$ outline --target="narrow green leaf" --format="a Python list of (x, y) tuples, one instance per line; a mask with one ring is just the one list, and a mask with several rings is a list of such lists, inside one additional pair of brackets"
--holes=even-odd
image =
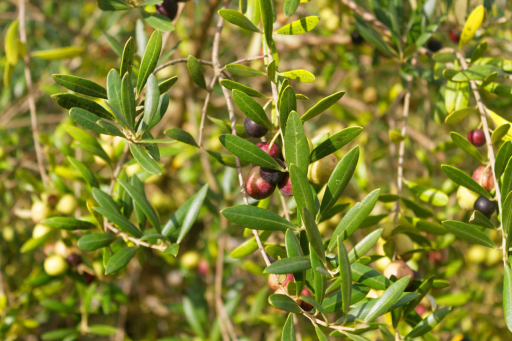
[(262, 106), (257, 102), (249, 96), (243, 92), (238, 90), (233, 90), (232, 92), (234, 101), (243, 113), (247, 116), (252, 120), (257, 123), (269, 130), (273, 130), (273, 126), (266, 114)]
[(135, 255), (137, 251), (137, 247), (125, 247), (116, 252), (110, 259), (105, 270), (105, 274), (109, 274), (117, 271), (121, 269), (126, 266)]
[(314, 29), (317, 25), (320, 20), (319, 16), (310, 16), (297, 20), (282, 27), (276, 31), (277, 34), (288, 35), (299, 35), (310, 31)]
[(338, 247), (338, 253), (339, 269), (341, 281), (342, 305), (343, 314), (346, 315), (348, 312), (350, 306), (350, 302), (352, 291), (352, 282), (351, 263), (348, 256), (347, 251), (339, 235), (337, 239)]
[(155, 30), (151, 36), (147, 44), (143, 57), (141, 61), (140, 66), (137, 82), (137, 96), (139, 95), (144, 87), (149, 76), (154, 70), (157, 64), (160, 55), (162, 44), (162, 39), (161, 35), (160, 30)]
[(159, 167), (157, 162), (152, 159), (142, 148), (137, 145), (133, 143), (130, 143), (130, 150), (132, 154), (136, 160), (141, 166), (144, 169), (149, 172), (149, 173), (158, 175), (162, 173), (161, 172), (160, 167)]
[[(137, 187), (133, 186), (127, 182), (120, 179), (118, 179), (119, 184), (125, 189), (132, 198), (136, 204), (144, 213), (154, 228), (159, 232), (161, 231), (160, 221), (156, 212), (146, 198), (145, 193), (139, 188), (144, 186), (140, 183)], [(136, 176), (133, 179), (140, 182)]]
[(463, 108), (452, 112), (451, 114), (446, 117), (445, 122), (447, 124), (456, 124), (460, 122), (465, 118), (470, 115), (474, 114), (478, 112), (478, 109), (469, 107), (465, 108)]
[(77, 245), (81, 250), (88, 251), (94, 251), (107, 246), (111, 244), (117, 237), (116, 235), (103, 233), (96, 234), (92, 234), (86, 235), (82, 237), (78, 240)]
[(93, 97), (107, 99), (107, 90), (100, 85), (94, 82), (87, 79), (70, 75), (59, 74), (55, 74), (51, 76), (57, 83), (71, 90), (81, 94)]
[(508, 329), (512, 332), (512, 271), (511, 267), (510, 262), (504, 264), (504, 273), (503, 296), (503, 305), (505, 320)]
[(281, 341), (296, 341), (295, 329), (294, 328), (293, 315), (294, 314), (290, 313), (284, 325), (282, 332)]
[(300, 119), (304, 122), (313, 118), (317, 116), (322, 113), (328, 109), (333, 105), (338, 102), (345, 93), (344, 91), (340, 91), (325, 98), (321, 100), (306, 112)]
[[(376, 244), (382, 233), (382, 229), (377, 229), (363, 238), (348, 254), (349, 264), (354, 263), (358, 259), (363, 256)], [(339, 240), (339, 235), (338, 238)]]
[(457, 221), (445, 221), (441, 224), (450, 232), (462, 239), (469, 242), (478, 244), (492, 248), (496, 248), (496, 246), (490, 237), (473, 226), (472, 225)]
[(179, 128), (175, 127), (167, 130), (163, 133), (172, 139), (176, 140), (181, 142), (195, 147), (199, 147), (194, 139), (191, 134)]
[(315, 203), (315, 199), (313, 194), (311, 188), (309, 181), (305, 173), (300, 170), (295, 164), (291, 164), (289, 168), (290, 178), (292, 184), (293, 192), (294, 197), (297, 203), (297, 207), (303, 207), (307, 209), (312, 213), (316, 213)]
[(510, 159), (512, 159), (512, 142), (510, 141), (506, 141), (500, 148), (496, 156), (495, 165), (494, 169), (496, 178), (500, 178), (508, 164)]
[(131, 36), (127, 41), (124, 47), (121, 59), (121, 63), (119, 75), (122, 76), (127, 73), (131, 73), (132, 71), (134, 57), (135, 47), (134, 40)]
[(460, 170), (454, 167), (446, 165), (442, 165), (441, 167), (444, 173), (453, 181), (459, 185), (465, 187), (470, 190), (478, 194), (487, 198), (491, 198), (490, 194), (478, 183), (473, 179), (469, 176)]
[(136, 113), (136, 106), (135, 97), (131, 80), (131, 73), (126, 73), (123, 77), (121, 83), (121, 112), (123, 116), (128, 124), (130, 129), (134, 132)]
[(328, 247), (328, 251), (332, 251), (336, 247), (336, 243), (337, 237), (341, 235), (343, 240), (346, 240), (361, 224), (371, 212), (375, 206), (378, 200), (380, 191), (379, 189), (373, 191), (364, 198), (361, 202), (354, 205), (341, 220), (335, 230), (332, 236)]
[(292, 111), (297, 111), (297, 106), (296, 95), (294, 90), (292, 86), (286, 86), (281, 92), (279, 97), (278, 104), (279, 117), (280, 125), (283, 135), (286, 136), (286, 127), (289, 116)]
[(317, 146), (311, 153), (310, 158), (310, 162), (314, 162), (323, 158), (333, 153), (341, 148), (350, 142), (360, 134), (363, 129), (362, 127), (349, 127), (339, 132), (334, 134), (324, 141)]
[(225, 134), (219, 137), (220, 141), (226, 149), (241, 159), (252, 163), (256, 165), (264, 168), (268, 168), (276, 170), (283, 171), (283, 168), (268, 154), (252, 143), (241, 138), (235, 135)]
[(284, 231), (288, 229), (297, 230), (297, 227), (287, 220), (277, 214), (265, 209), (248, 205), (240, 205), (236, 206), (230, 207), (221, 211), (222, 215), (232, 222), (234, 223), (250, 229), (261, 230)]
[(302, 257), (283, 258), (285, 259), (278, 260), (273, 263), (267, 267), (263, 273), (278, 274), (299, 273), (307, 270), (311, 268), (311, 259), (307, 256), (300, 256)]
[(112, 210), (118, 213), (122, 213), (118, 205), (113, 199), (112, 197), (98, 188), (94, 188), (93, 187), (92, 192), (94, 199), (98, 202), (101, 207), (106, 209), (108, 210)]
[(179, 235), (177, 239), (177, 243), (180, 244), (188, 233), (192, 227), (198, 216), (201, 208), (202, 207), (208, 191), (208, 184), (206, 184), (198, 191), (190, 205), (182, 223)]
[(101, 105), (89, 99), (82, 97), (69, 93), (61, 93), (50, 96), (53, 100), (60, 106), (66, 109), (71, 109), (75, 107), (83, 109), (88, 111), (102, 118), (113, 120), (113, 116)]
[[(245, 257), (249, 255), (258, 250), (258, 244), (255, 237), (252, 237), (241, 244), (230, 253), (230, 257), (236, 259), (240, 259)], [(267, 230), (259, 233), (259, 237), (262, 243), (266, 241), (272, 233), (272, 231)], [(288, 248), (287, 246), (287, 251), (289, 251)]]
[(219, 15), (227, 21), (234, 25), (238, 26), (246, 30), (254, 32), (261, 33), (261, 31), (243, 14), (238, 11), (229, 9), (222, 9), (218, 11)]
[(113, 223), (117, 225), (121, 230), (138, 238), (142, 237), (142, 232), (125, 217), (118, 212), (108, 209), (101, 207), (94, 207), (94, 209), (102, 215)]
[(279, 294), (274, 294), (269, 296), (269, 303), (273, 306), (277, 308), (288, 312), (296, 313), (300, 313), (303, 311), (302, 310), (293, 299), (288, 296)]
[(505, 124), (501, 125), (494, 130), (491, 136), (491, 143), (494, 144), (495, 144), (500, 141), (507, 135), (511, 127), (511, 125), (509, 124)]
[(459, 72), (452, 77), (451, 81), (456, 82), (462, 82), (472, 80), (482, 80), (494, 72), (498, 73), (498, 76), (503, 76), (504, 72), (500, 68), (490, 65), (476, 65), (468, 68)]
[(315, 81), (315, 77), (311, 72), (304, 70), (300, 69), (298, 70), (294, 70), (283, 72), (279, 72), (278, 74), (283, 77), (285, 77), (291, 79), (297, 80), (304, 83), (311, 83)]
[(320, 341), (329, 341), (329, 339), (322, 331), (318, 325), (315, 325), (315, 329), (317, 336), (319, 340)]
[(191, 77), (195, 84), (202, 88), (206, 90), (207, 88), (203, 70), (199, 62), (195, 57), (190, 55), (187, 60), (187, 66)]
[(85, 50), (81, 47), (69, 46), (70, 47), (65, 47), (47, 50), (30, 52), (30, 57), (35, 58), (46, 60), (49, 61), (53, 60), (57, 60), (68, 59), (80, 56), (83, 52)]
[(95, 132), (103, 134), (109, 134), (109, 131), (104, 128), (98, 124), (98, 121), (103, 120), (98, 116), (93, 114), (86, 110), (79, 108), (72, 108), (69, 112), (74, 121), (86, 128)]
[(285, 158), (288, 165), (295, 164), (303, 173), (307, 173), (309, 162), (309, 147), (307, 138), (305, 134), (303, 125), (297, 112), (292, 111), (288, 118), (286, 129), (286, 133), (284, 137), (285, 151)]
[(235, 89), (243, 92), (248, 95), (252, 97), (262, 98), (266, 98), (268, 97), (259, 92), (249, 87), (243, 85), (239, 83), (227, 79), (223, 79), (225, 80), (220, 81), (221, 85), (227, 89), (230, 90), (235, 90)]
[(289, 18), (290, 17), (295, 13), (301, 1), (299, 0), (285, 0), (284, 3), (284, 12), (285, 16)]
[(94, 174), (91, 169), (81, 162), (70, 156), (68, 156), (68, 161), (79, 171), (82, 176), (91, 187), (99, 187), (99, 184)]
[(237, 75), (243, 77), (249, 77), (266, 76), (266, 73), (252, 68), (248, 66), (241, 64), (228, 64), (227, 63), (226, 68), (231, 74)]
[(451, 132), (450, 135), (452, 140), (460, 149), (480, 162), (483, 162), (483, 159), (480, 153), (473, 144), (470, 143), (466, 138), (459, 134), (455, 132)]
[[(296, 237), (293, 231), (289, 229), (285, 232), (285, 238), (286, 250), (288, 258), (303, 257), (303, 252), (299, 242)], [(296, 291), (300, 293), (303, 289), (304, 281), (306, 277), (306, 272), (296, 272), (294, 276), (296, 287)]]
[(306, 207), (302, 207), (302, 215), (304, 222), (308, 239), (312, 249), (324, 265), (326, 264), (325, 251), (320, 233), (316, 224), (313, 216)]
[[(231, 155), (224, 154), (208, 150), (207, 149), (207, 153), (214, 158), (219, 162), (224, 165), (228, 167), (235, 168), (237, 168), (236, 160), (235, 156)], [(240, 166), (243, 167), (249, 164), (247, 161), (239, 159), (240, 163)]]
[(44, 220), (40, 223), (52, 228), (58, 229), (69, 230), (84, 230), (96, 228), (96, 225), (89, 222), (69, 217), (52, 217)]
[(148, 130), (157, 112), (160, 100), (160, 94), (157, 81), (154, 75), (150, 74), (147, 81), (146, 88), (146, 96), (144, 102), (144, 110), (143, 121), (138, 131), (144, 131)]
[(375, 304), (371, 310), (369, 311), (364, 320), (366, 322), (371, 322), (381, 315), (385, 313), (393, 306), (409, 284), (410, 276), (405, 277), (400, 279), (394, 283), (385, 291), (381, 297), (377, 299)]
[(359, 159), (359, 147), (357, 146), (345, 155), (335, 168), (328, 181), (324, 196), (321, 203), (319, 214), (322, 215), (335, 205), (347, 186), (353, 175)]
[(406, 336), (406, 340), (408, 340), (419, 337), (424, 335), (430, 331), (440, 323), (451, 310), (451, 307), (444, 307), (444, 308), (437, 310), (428, 316), (424, 319), (411, 330)]
[[(322, 303), (324, 310), (328, 313), (336, 312), (342, 310), (343, 306), (343, 301), (341, 289), (329, 296), (325, 297)], [(352, 284), (352, 288), (350, 300), (350, 306), (364, 299), (370, 290), (370, 287), (366, 286), (357, 283), (353, 285)], [(328, 288), (331, 290), (332, 286)]]
[(357, 282), (374, 289), (379, 290), (385, 290), (390, 286), (392, 282), (386, 277), (381, 274), (377, 271), (369, 267), (358, 262), (355, 262), (351, 264), (352, 279)]

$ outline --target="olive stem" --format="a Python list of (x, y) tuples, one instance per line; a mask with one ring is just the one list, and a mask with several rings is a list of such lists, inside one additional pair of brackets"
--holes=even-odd
[[(28, 53), (25, 53), (24, 58), (25, 65), (24, 66), (24, 70), (28, 94), (27, 95), (29, 109), (30, 113), (32, 133), (33, 134), (34, 144), (39, 172), (45, 188), (49, 185), (49, 180), (44, 167), (42, 149), (39, 140), (39, 136), (34, 96), (34, 92), (31, 74), (30, 71), (30, 58)], [(26, 46), (27, 44), (25, 12), (25, 0), (19, 0), (19, 38), (21, 43)]]
[[(404, 96), (404, 103), (402, 115), (402, 122), (401, 135), (404, 139), (400, 142), (399, 149), (398, 157), (397, 178), (397, 195), (400, 196), (402, 191), (403, 185), (403, 168), (405, 149), (405, 139), (407, 135), (407, 122), (409, 113), (410, 101), (412, 85), (414, 78), (412, 75), (408, 75), (407, 89)], [(394, 222), (395, 228), (398, 224), (399, 216), (400, 212), (400, 199), (396, 202)], [(417, 62), (417, 54), (415, 54), (411, 61), (411, 65), (415, 66)]]
[[(487, 120), (487, 113), (482, 101), (479, 93), (477, 84), (472, 80), (470, 80), (470, 85), (478, 107), (480, 114), (481, 121), (488, 151), (488, 156), (492, 169), (492, 173), (495, 187), (496, 199), (497, 203), (498, 201), (499, 213), (501, 214), (503, 213), (502, 206), (501, 193), (495, 169), (495, 157), (491, 139), (489, 126)], [(500, 220), (500, 227), (502, 230), (502, 238), (503, 260), (506, 267), (509, 262), (508, 257), (508, 251), (506, 248), (506, 233), (503, 228), (502, 222)], [(457, 51), (456, 54), (464, 70), (468, 68), (466, 60), (462, 54)]]

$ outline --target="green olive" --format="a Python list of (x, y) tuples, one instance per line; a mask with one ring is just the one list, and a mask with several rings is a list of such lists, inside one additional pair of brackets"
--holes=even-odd
[(48, 275), (53, 276), (59, 276), (65, 273), (68, 268), (68, 264), (64, 258), (62, 256), (58, 255), (52, 255), (47, 258), (46, 259), (44, 263), (44, 269)]

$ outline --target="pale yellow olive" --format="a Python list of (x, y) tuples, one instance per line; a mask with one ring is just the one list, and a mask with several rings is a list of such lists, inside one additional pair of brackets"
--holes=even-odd
[(364, 89), (362, 96), (363, 97), (363, 101), (367, 103), (373, 103), (377, 101), (378, 100), (378, 96), (377, 91), (374, 87), (366, 87), (368, 88)]
[(51, 211), (51, 210), (47, 203), (40, 201), (36, 202), (32, 205), (31, 210), (32, 220), (36, 223), (38, 223), (44, 220), (50, 215)]
[(183, 267), (189, 270), (193, 270), (193, 269), (197, 268), (198, 265), (200, 260), (200, 255), (195, 251), (188, 251), (182, 255), (180, 262)]
[(34, 228), (32, 232), (32, 238), (38, 238), (43, 236), (47, 234), (52, 231), (52, 228), (49, 227), (45, 225), (39, 224), (37, 224)]
[(477, 199), (478, 199), (479, 195), (462, 186), (461, 185), (457, 191), (457, 200), (460, 207), (465, 210), (470, 211), (474, 210), (474, 204)]
[(44, 263), (44, 269), (47, 274), (51, 276), (59, 276), (66, 272), (68, 268), (68, 264), (65, 259), (61, 256), (59, 255), (52, 255), (48, 257), (47, 257)]
[(393, 230), (395, 229), (395, 226), (393, 221), (389, 221), (387, 222), (381, 223), (379, 227), (382, 228), (382, 232), (381, 237), (382, 238), (387, 241), (388, 239), (392, 237)]
[(410, 279), (409, 284), (412, 283), (414, 275), (413, 271), (404, 261), (398, 260), (399, 261), (394, 261), (389, 264), (384, 271), (384, 276), (388, 277), (389, 278), (393, 275), (398, 279), (405, 278), (403, 277), (410, 276)]
[(71, 194), (65, 194), (58, 202), (56, 206), (56, 210), (60, 213), (66, 215), (70, 215), (74, 213), (78, 206), (78, 202), (76, 198)]
[(396, 240), (395, 247), (396, 253), (399, 255), (402, 260), (406, 261), (412, 258), (413, 254), (405, 254), (408, 252), (414, 250), (414, 245), (412, 241), (407, 235), (403, 234), (397, 234), (395, 237), (395, 242)]
[(323, 185), (327, 183), (338, 162), (337, 158), (332, 154), (310, 164), (308, 170), (308, 178), (310, 182), (316, 185)]

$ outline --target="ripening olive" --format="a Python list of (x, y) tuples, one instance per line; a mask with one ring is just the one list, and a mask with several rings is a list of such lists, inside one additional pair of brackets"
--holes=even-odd
[(282, 150), (280, 146), (278, 144), (274, 143), (270, 149), (269, 151), (269, 147), (271, 145), (268, 143), (261, 142), (256, 144), (259, 148), (269, 154), (271, 157), (281, 159), (282, 161)]
[(388, 277), (389, 278), (393, 275), (398, 279), (400, 279), (410, 275), (410, 279), (409, 284), (412, 283), (414, 275), (413, 271), (404, 261), (398, 260), (399, 261), (394, 261), (390, 263), (389, 264), (384, 271), (384, 276)]
[(247, 117), (244, 122), (244, 127), (245, 131), (249, 136), (257, 138), (263, 137), (268, 131), (266, 128), (260, 125), (252, 120), (248, 117)]
[(249, 172), (246, 178), (245, 183), (245, 187), (248, 195), (255, 199), (259, 200), (264, 199), (270, 196), (274, 191), (276, 186), (265, 181), (260, 174), (260, 167), (256, 166)]
[(414, 245), (412, 241), (407, 235), (403, 234), (397, 234), (395, 237), (395, 250), (402, 260), (407, 261), (411, 259), (413, 255), (413, 254), (407, 252), (414, 250)]
[(308, 172), (307, 176), (311, 183), (318, 185), (323, 185), (327, 183), (332, 173), (336, 167), (338, 162), (337, 158), (332, 154), (314, 162), (309, 165)]
[(288, 196), (292, 196), (293, 194), (292, 186), (290, 178), (289, 173), (286, 173), (282, 181), (279, 182), (278, 186), (281, 193)]
[(484, 215), (488, 217), (489, 217), (495, 212), (496, 208), (496, 202), (490, 200), (483, 196), (481, 196), (475, 201), (474, 205), (474, 209), (480, 212)]
[(469, 132), (467, 137), (470, 143), (477, 147), (483, 146), (486, 143), (485, 134), (482, 129), (474, 129), (476, 130), (472, 130)]
[(158, 13), (167, 17), (171, 20), (175, 18), (178, 11), (178, 5), (176, 1), (177, 0), (164, 0), (163, 3), (155, 5), (157, 13)]
[(359, 45), (363, 43), (364, 43), (365, 40), (360, 34), (357, 30), (355, 30), (351, 32), (351, 40), (354, 45)]
[[(276, 184), (283, 180), (286, 174), (287, 173), (276, 170), (268, 168), (260, 168), (260, 174), (264, 181), (265, 181), (271, 184)], [(286, 167), (284, 163), (280, 159), (274, 158), (274, 159), (282, 168)]]
[(479, 166), (474, 172), (472, 176), (473, 179), (477, 182), (485, 189), (489, 192), (491, 192), (494, 188), (494, 179), (491, 167)]
[(440, 41), (436, 39), (430, 39), (427, 43), (427, 47), (430, 51), (435, 52), (439, 51), (443, 46), (441, 41)]

